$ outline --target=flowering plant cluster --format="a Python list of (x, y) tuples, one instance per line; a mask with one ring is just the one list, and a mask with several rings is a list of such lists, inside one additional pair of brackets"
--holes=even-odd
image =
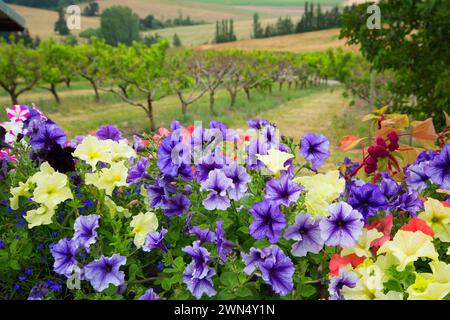
[[(161, 128), (154, 136), (134, 136), (128, 141), (116, 127), (104, 125), (94, 135), (80, 136), (70, 140), (60, 127), (36, 108), (18, 105), (6, 110), (10, 121), (2, 123), (0, 160), (2, 165), (0, 228), (0, 298), (13, 299), (267, 299), (448, 299), (450, 292), (450, 149), (445, 132), (435, 137), (434, 144), (412, 157), (403, 154), (398, 121), (385, 122), (373, 140), (373, 145), (358, 163), (347, 159), (332, 169), (321, 171), (330, 155), (330, 142), (324, 135), (305, 133), (299, 143), (280, 135), (275, 125), (264, 119), (248, 120), (250, 130), (244, 134), (213, 120), (206, 129), (199, 125), (185, 127), (175, 120), (168, 129)], [(346, 148), (363, 140), (347, 138)], [(409, 147), (408, 155), (418, 149)]]

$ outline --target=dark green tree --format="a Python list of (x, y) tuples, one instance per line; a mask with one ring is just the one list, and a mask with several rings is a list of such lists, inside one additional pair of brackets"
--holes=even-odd
[(175, 47), (181, 47), (182, 45), (181, 39), (180, 38), (176, 32), (173, 36), (172, 45)]
[(100, 11), (99, 4), (96, 2), (91, 2), (84, 8), (83, 12), (83, 15), (86, 16), (98, 16)]
[(253, 32), (252, 37), (256, 39), (257, 38), (262, 38), (264, 32), (260, 22), (258, 13), (255, 13), (253, 17)]
[(65, 36), (70, 34), (70, 31), (67, 25), (64, 12), (61, 8), (58, 13), (58, 20), (55, 22), (54, 31), (63, 36)]
[(103, 11), (101, 18), (101, 22), (100, 31), (102, 36), (108, 44), (116, 46), (120, 43), (131, 45), (133, 41), (137, 41), (140, 39), (139, 32), (139, 18), (129, 7), (123, 6), (113, 6)]

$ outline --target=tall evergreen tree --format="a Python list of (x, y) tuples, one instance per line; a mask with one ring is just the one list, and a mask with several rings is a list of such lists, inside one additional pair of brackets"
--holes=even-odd
[(63, 36), (65, 36), (70, 34), (70, 31), (67, 25), (64, 12), (61, 8), (58, 13), (58, 20), (55, 22), (54, 31)]

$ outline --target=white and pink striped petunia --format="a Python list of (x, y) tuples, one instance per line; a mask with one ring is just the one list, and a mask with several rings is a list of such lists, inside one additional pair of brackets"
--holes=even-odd
[(6, 109), (8, 118), (12, 121), (15, 122), (21, 122), (26, 121), (30, 113), (28, 107), (21, 105), (14, 105), (13, 107), (9, 108)]

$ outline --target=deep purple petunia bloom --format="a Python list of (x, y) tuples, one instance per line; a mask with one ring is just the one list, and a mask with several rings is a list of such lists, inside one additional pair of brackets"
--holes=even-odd
[(88, 253), (89, 251), (89, 247), (97, 241), (97, 231), (96, 231), (99, 226), (99, 222), (100, 216), (95, 214), (85, 216), (80, 216), (75, 220), (74, 227), (74, 233), (73, 240), (78, 246), (83, 246)]
[(266, 155), (271, 148), (271, 147), (265, 140), (261, 139), (252, 139), (246, 149), (247, 156), (246, 160), (246, 164), (247, 168), (252, 168), (256, 169), (263, 168), (266, 166), (257, 158), (257, 155)]
[(414, 163), (412, 164), (418, 164), (423, 162), (427, 162), (433, 160), (438, 154), (436, 151), (432, 150), (425, 150), (427, 151), (422, 151), (417, 157)]
[(236, 141), (239, 137), (238, 133), (234, 130), (229, 129), (228, 126), (221, 122), (215, 120), (211, 120), (213, 121), (210, 121), (210, 128), (213, 129), (220, 131), (222, 138), (223, 141), (227, 140), (228, 141)]
[(415, 217), (418, 212), (422, 210), (424, 206), (417, 191), (415, 190), (410, 190), (412, 191), (407, 191), (402, 193), (396, 200), (393, 206), (396, 210), (401, 210), (407, 212), (412, 216)]
[(111, 125), (105, 125), (100, 127), (96, 134), (97, 137), (102, 140), (106, 140), (110, 139), (114, 141), (118, 141), (122, 139), (122, 134), (120, 130), (116, 127)]
[(251, 275), (255, 270), (257, 267), (259, 270), (259, 265), (268, 257), (272, 254), (272, 252), (269, 247), (261, 249), (257, 249), (252, 247), (250, 250), (249, 254), (247, 254), (243, 252), (241, 252), (242, 259), (243, 263), (244, 261), (245, 267), (243, 271), (248, 275)]
[(71, 276), (78, 263), (76, 259), (76, 256), (78, 252), (78, 246), (76, 242), (72, 240), (67, 238), (62, 238), (57, 244), (52, 247), (50, 251), (55, 261), (54, 262), (53, 266), (55, 273), (66, 276), (67, 277)]
[(332, 278), (330, 282), (328, 290), (329, 292), (329, 300), (343, 300), (341, 293), (341, 289), (345, 286), (350, 288), (354, 288), (359, 280), (357, 274), (353, 272), (347, 272), (343, 267), (340, 271), (340, 275)]
[(143, 158), (138, 162), (129, 170), (126, 182), (130, 184), (139, 182), (143, 179), (146, 178), (150, 178), (150, 176), (147, 172), (147, 167), (149, 163), (149, 158)]
[(126, 264), (126, 258), (118, 254), (115, 254), (110, 257), (103, 256), (96, 260), (88, 264), (84, 269), (84, 275), (85, 279), (89, 281), (94, 289), (98, 292), (100, 292), (108, 288), (110, 284), (117, 286), (124, 284), (125, 280), (125, 276), (124, 272), (119, 270), (121, 266)]
[(158, 149), (158, 155), (157, 166), (164, 175), (174, 178), (176, 178), (180, 175), (184, 180), (191, 180), (193, 176), (190, 164), (190, 152), (186, 145), (182, 143), (183, 138), (180, 128), (172, 133), (162, 141)]
[(385, 197), (388, 201), (392, 201), (394, 197), (398, 195), (400, 188), (400, 187), (397, 183), (388, 173), (384, 172), (380, 175), (382, 175), (382, 180), (380, 184), (379, 185), (380, 190)]
[(175, 120), (171, 122), (170, 126), (170, 130), (173, 131), (180, 129), (184, 128), (183, 127), (180, 123), (179, 121)]
[(133, 135), (133, 148), (137, 153), (142, 152), (145, 150), (145, 145), (144, 145), (141, 137), (137, 135)]
[(155, 208), (162, 207), (169, 194), (176, 192), (176, 186), (171, 185), (171, 180), (167, 178), (163, 178), (155, 177), (155, 185), (146, 185), (146, 189), (149, 197), (149, 203), (150, 207)]
[(312, 169), (316, 170), (316, 169), (320, 167), (326, 159), (330, 156), (329, 143), (328, 138), (323, 135), (319, 134), (304, 134), (301, 141), (301, 146), (300, 153), (306, 160), (312, 162)]
[(255, 118), (257, 119), (252, 119), (247, 121), (247, 123), (250, 128), (258, 130), (261, 129), (266, 126), (270, 124), (271, 123), (267, 120), (265, 119), (261, 119)]
[(165, 235), (167, 234), (168, 230), (167, 230), (163, 228), (160, 232), (150, 232), (146, 237), (144, 245), (142, 246), (142, 250), (146, 252), (149, 252), (154, 249), (160, 249), (163, 251), (167, 251), (167, 247), (165, 245), (163, 241)]
[(186, 268), (182, 275), (183, 281), (187, 285), (188, 289), (195, 298), (199, 299), (205, 294), (210, 297), (215, 295), (218, 292), (213, 288), (213, 283), (211, 279), (215, 274), (214, 268), (206, 266), (205, 270), (206, 272), (204, 276), (200, 278), (195, 276), (196, 270), (195, 272), (195, 267), (193, 263), (190, 263)]
[(359, 211), (353, 209), (348, 203), (340, 202), (329, 205), (330, 217), (321, 220), (320, 225), (319, 223), (322, 238), (326, 245), (333, 246), (351, 247), (355, 245), (362, 231), (363, 225), (364, 227), (363, 217)]
[(389, 207), (385, 197), (380, 190), (378, 186), (370, 183), (367, 183), (359, 187), (352, 187), (348, 198), (348, 202), (354, 209), (359, 211), (363, 216), (366, 222), (370, 216), (374, 216), (381, 210), (385, 210)]
[(193, 264), (194, 268), (191, 273), (192, 276), (198, 278), (204, 278), (209, 273), (209, 268), (207, 264), (210, 260), (210, 254), (207, 249), (200, 246), (200, 241), (195, 241), (192, 246), (183, 247), (182, 251), (190, 255), (193, 260), (190, 264)]
[(282, 296), (284, 296), (291, 292), (293, 288), (293, 276), (295, 269), (293, 264), (289, 257), (286, 256), (281, 249), (277, 246), (272, 246), (271, 249), (272, 253), (264, 262), (260, 263), (259, 268), (261, 272), (261, 276), (264, 281), (269, 284), (274, 292)]
[(27, 300), (42, 300), (46, 298), (48, 294), (51, 290), (48, 284), (44, 281), (32, 287), (32, 289), (31, 289), (28, 297)]
[(425, 172), (430, 178), (431, 181), (442, 189), (450, 189), (450, 144), (446, 144), (438, 156), (435, 156), (433, 160), (432, 159), (427, 167), (426, 166)]
[(226, 176), (232, 180), (233, 186), (228, 192), (230, 199), (234, 200), (238, 200), (245, 196), (248, 189), (248, 184), (251, 180), (251, 178), (244, 167), (240, 166), (237, 162), (234, 162), (224, 168), (223, 170)]
[(180, 216), (187, 212), (189, 210), (191, 203), (188, 197), (183, 194), (180, 193), (171, 198), (167, 198), (164, 202), (162, 206), (165, 215), (169, 217)]
[(203, 202), (204, 207), (208, 210), (226, 210), (230, 205), (230, 201), (226, 194), (228, 190), (233, 187), (232, 180), (226, 177), (225, 173), (219, 169), (215, 169), (209, 173), (208, 178), (201, 186), (200, 190), (205, 191), (209, 191), (207, 198)]
[(212, 243), (216, 241), (216, 236), (215, 232), (211, 231), (209, 228), (201, 229), (197, 226), (193, 226), (189, 231), (189, 233), (194, 235), (197, 236), (198, 240), (200, 241), (200, 245), (206, 242)]
[(407, 177), (406, 181), (407, 185), (411, 188), (413, 188), (419, 192), (424, 191), (427, 187), (427, 181), (428, 181), (430, 177), (425, 173), (425, 170), (429, 163), (428, 161), (425, 161), (418, 164), (415, 164), (408, 167), (405, 171), (405, 173)]
[(161, 300), (161, 298), (156, 294), (152, 288), (150, 288), (138, 299), (141, 300)]
[(266, 191), (264, 199), (274, 203), (278, 205), (283, 205), (287, 207), (298, 199), (300, 195), (300, 193), (304, 188), (296, 183), (289, 179), (288, 175), (284, 175), (279, 179), (272, 179), (266, 183)]
[(318, 253), (322, 250), (324, 243), (323, 239), (321, 237), (319, 224), (320, 220), (319, 218), (313, 219), (310, 214), (298, 214), (295, 219), (295, 223), (287, 229), (284, 235), (285, 239), (291, 239), (297, 241), (297, 242), (293, 244), (291, 252), (293, 256), (301, 257), (306, 256), (307, 252)]
[(284, 214), (280, 211), (279, 206), (272, 202), (264, 201), (259, 203), (255, 203), (249, 211), (254, 217), (253, 221), (249, 227), (249, 233), (257, 240), (265, 238), (268, 238), (271, 243), (276, 243), (281, 236), (281, 232), (286, 225), (286, 220)]
[(216, 226), (217, 226), (215, 231), (216, 237), (216, 242), (218, 254), (220, 260), (220, 264), (224, 265), (225, 264), (227, 260), (227, 256), (232, 254), (232, 248), (236, 245), (233, 243), (225, 239), (225, 232), (223, 228), (224, 221), (220, 220), (216, 222)]
[(225, 163), (224, 158), (220, 156), (216, 157), (214, 153), (210, 153), (200, 158), (197, 165), (196, 166), (195, 176), (197, 181), (199, 182), (203, 182), (207, 180), (210, 172), (216, 169), (222, 169)]
[(65, 132), (58, 126), (54, 124), (45, 123), (44, 125), (40, 126), (37, 132), (33, 134), (30, 140), (30, 143), (34, 150), (45, 149), (50, 150), (55, 143), (63, 147), (67, 139)]

